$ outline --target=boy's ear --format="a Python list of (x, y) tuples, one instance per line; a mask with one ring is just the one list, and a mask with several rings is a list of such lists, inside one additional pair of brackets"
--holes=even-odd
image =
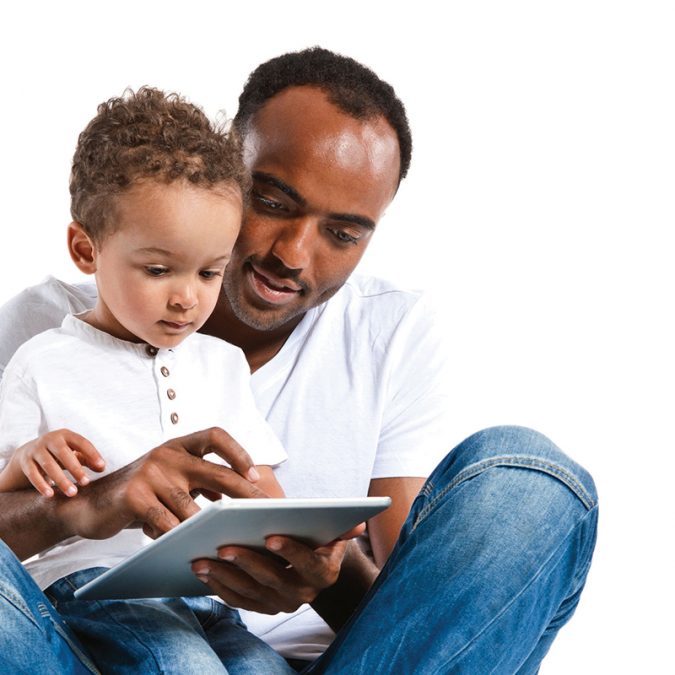
[(71, 222), (68, 227), (67, 237), (68, 239), (68, 249), (71, 258), (80, 271), (86, 274), (94, 274), (96, 271), (96, 248), (93, 242), (89, 236), (84, 230), (81, 224), (75, 222)]

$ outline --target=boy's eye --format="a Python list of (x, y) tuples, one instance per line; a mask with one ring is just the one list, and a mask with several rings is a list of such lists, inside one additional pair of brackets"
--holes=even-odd
[(223, 275), (221, 270), (203, 270), (199, 273), (202, 278), (209, 280)]
[(168, 272), (168, 268), (162, 266), (155, 265), (151, 266), (146, 266), (145, 269), (146, 273), (150, 275), (155, 277), (164, 275)]

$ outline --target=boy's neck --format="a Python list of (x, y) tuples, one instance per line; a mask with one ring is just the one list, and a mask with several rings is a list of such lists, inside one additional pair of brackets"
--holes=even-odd
[(245, 355), (252, 373), (254, 372), (273, 358), (280, 350), (297, 325), (302, 321), (303, 315), (298, 316), (278, 329), (263, 331), (252, 328), (238, 319), (233, 312), (225, 295), (221, 292), (221, 296), (212, 314), (200, 330), (201, 333), (222, 339), (241, 348)]

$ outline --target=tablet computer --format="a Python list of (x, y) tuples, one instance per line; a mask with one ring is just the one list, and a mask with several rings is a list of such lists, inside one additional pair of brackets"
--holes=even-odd
[(213, 592), (195, 576), (191, 569), (191, 561), (200, 558), (217, 558), (217, 548), (229, 544), (238, 545), (264, 550), (264, 539), (271, 535), (288, 535), (314, 546), (326, 544), (357, 525), (387, 508), (391, 502), (390, 497), (364, 497), (360, 498), (300, 499), (224, 499), (214, 502), (103, 574), (80, 588), (74, 594), (76, 598), (89, 600), (209, 595)]

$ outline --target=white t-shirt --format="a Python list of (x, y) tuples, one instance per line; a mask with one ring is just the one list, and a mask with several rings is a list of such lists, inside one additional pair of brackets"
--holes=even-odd
[[(449, 449), (450, 438), (454, 438), (446, 387), (449, 381), (445, 367), (446, 346), (434, 320), (434, 315), (419, 293), (403, 291), (381, 280), (354, 276), (328, 302), (308, 312), (276, 356), (252, 375), (252, 385), (257, 404), (288, 452), (289, 460), (274, 472), (289, 497), (366, 496), (371, 479), (389, 477), (426, 477)], [(93, 305), (92, 287), (69, 286), (50, 278), (44, 284), (28, 289), (0, 309), (0, 367), (27, 336), (46, 327), (45, 322), (72, 308)], [(333, 637), (331, 629), (306, 605), (294, 613), (271, 616), (241, 612), (249, 628), (286, 656), (311, 659), (323, 652)]]
[[(255, 463), (276, 466), (287, 458), (282, 446), (256, 407), (250, 387), (250, 372), (242, 350), (223, 341), (196, 333), (172, 349), (159, 349), (115, 338), (68, 314), (60, 327), (40, 333), (21, 346), (6, 367), (0, 387), (0, 469), (5, 465), (15, 448), (47, 432), (63, 428), (71, 429), (91, 441), (107, 462), (103, 473), (88, 472), (91, 479), (116, 471), (167, 440), (214, 426), (225, 428), (251, 456)], [(111, 567), (151, 541), (138, 529), (128, 529), (107, 540), (68, 539), (25, 564), (41, 588), (76, 570), (98, 566)], [(211, 453), (206, 460), (223, 463), (217, 455)]]

